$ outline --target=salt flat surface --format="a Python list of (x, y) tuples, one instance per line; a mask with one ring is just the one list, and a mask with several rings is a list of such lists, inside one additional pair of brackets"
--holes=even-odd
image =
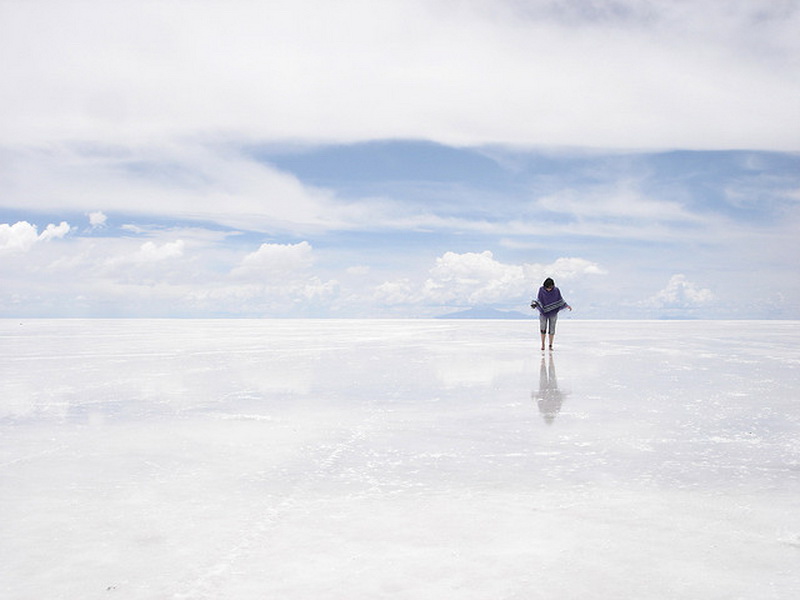
[(563, 319), (553, 353), (541, 353), (534, 321), (464, 321), (80, 320), (0, 321), (0, 597), (12, 599), (322, 599), (450, 599), (791, 598), (800, 590), (800, 322), (622, 322)]

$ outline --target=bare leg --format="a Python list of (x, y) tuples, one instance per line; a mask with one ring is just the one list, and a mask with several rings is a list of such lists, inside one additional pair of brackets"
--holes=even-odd
[(545, 343), (546, 335), (545, 333), (541, 333), (541, 350), (544, 351), (545, 349)]
[(553, 349), (554, 335), (553, 333), (549, 334), (549, 349), (551, 350)]

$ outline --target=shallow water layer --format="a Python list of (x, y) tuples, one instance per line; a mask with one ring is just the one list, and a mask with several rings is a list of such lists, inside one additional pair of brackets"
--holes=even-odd
[(541, 352), (534, 321), (88, 320), (0, 320), (0, 592), (7, 598), (172, 598), (176, 599), (263, 598), (675, 598), (792, 597), (800, 585), (800, 322), (641, 322), (562, 320), (553, 352)]

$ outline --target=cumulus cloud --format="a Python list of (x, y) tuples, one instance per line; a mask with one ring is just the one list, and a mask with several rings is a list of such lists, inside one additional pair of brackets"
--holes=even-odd
[(61, 222), (59, 225), (49, 224), (47, 225), (45, 230), (39, 235), (39, 239), (45, 241), (53, 239), (60, 239), (67, 235), (70, 231), (71, 227), (65, 222)]
[(682, 274), (675, 274), (670, 279), (665, 288), (644, 302), (647, 307), (670, 309), (688, 309), (697, 308), (709, 305), (714, 299), (714, 295), (711, 290), (703, 288), (690, 281)]
[(314, 263), (314, 248), (306, 241), (293, 244), (263, 243), (257, 250), (246, 255), (230, 272), (231, 279), (192, 293), (193, 300), (198, 306), (229, 303), (234, 299), (252, 313), (276, 316), (291, 314), (327, 314), (330, 305), (339, 293), (339, 282), (334, 279), (324, 279), (312, 270)]
[(12, 225), (8, 224), (0, 224), (0, 249), (5, 252), (22, 251), (27, 251), (38, 239), (38, 235), (36, 226), (24, 221), (20, 221)]
[(24, 221), (19, 221), (12, 225), (6, 223), (0, 225), (0, 252), (27, 252), (38, 242), (62, 238), (70, 232), (71, 228), (66, 222), (62, 222), (58, 225), (48, 224), (43, 232), (39, 235), (37, 226)]
[(141, 247), (138, 253), (132, 257), (134, 262), (155, 262), (172, 258), (183, 256), (185, 244), (182, 240), (177, 240), (159, 246), (155, 243), (151, 241), (145, 242)]
[(568, 258), (560, 258), (540, 270), (551, 274), (552, 277), (567, 280), (575, 279), (587, 275), (606, 275), (607, 271), (596, 263), (581, 258), (572, 257)]
[(284, 244), (264, 243), (256, 251), (245, 256), (239, 265), (233, 270), (232, 274), (237, 277), (286, 277), (308, 269), (313, 263), (313, 248), (306, 240), (296, 244)]
[(101, 228), (105, 226), (107, 222), (107, 216), (103, 212), (99, 211), (95, 211), (88, 214), (90, 225), (93, 229), (97, 228)]
[(493, 304), (517, 304), (531, 295), (547, 275), (566, 280), (574, 279), (588, 275), (602, 275), (607, 272), (596, 263), (582, 258), (560, 258), (549, 264), (526, 263), (522, 264), (507, 264), (496, 260), (491, 250), (478, 253), (462, 253), (448, 252), (437, 258), (429, 272), (429, 276), (423, 283), (415, 285), (408, 279), (386, 282), (376, 288), (376, 299), (386, 304), (399, 304), (403, 303), (433, 305), (471, 306)]

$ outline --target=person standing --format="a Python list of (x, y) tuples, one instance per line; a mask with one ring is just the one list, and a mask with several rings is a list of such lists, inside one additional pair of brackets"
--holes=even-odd
[(537, 299), (530, 305), (539, 311), (541, 342), (541, 350), (544, 351), (545, 347), (546, 336), (549, 335), (549, 349), (553, 351), (553, 344), (557, 319), (559, 311), (565, 308), (572, 311), (572, 307), (564, 300), (558, 287), (556, 287), (552, 278), (548, 277), (544, 281), (538, 292)]

